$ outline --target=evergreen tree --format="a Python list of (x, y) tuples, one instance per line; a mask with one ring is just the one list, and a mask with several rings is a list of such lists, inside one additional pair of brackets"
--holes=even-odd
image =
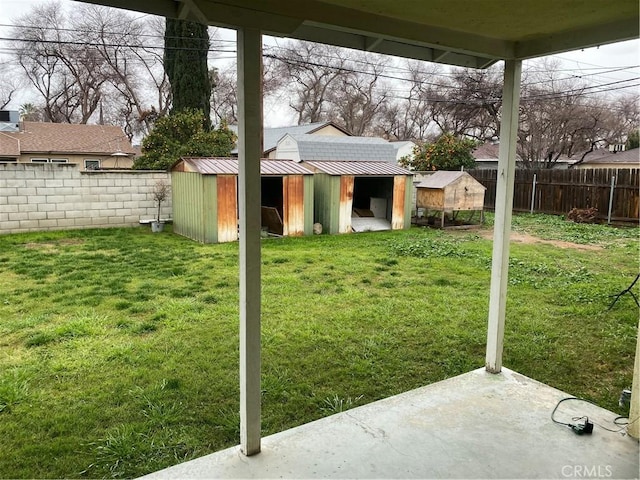
[(236, 136), (224, 123), (217, 128), (208, 131), (204, 130), (204, 118), (201, 110), (186, 109), (161, 118), (156, 122), (153, 130), (142, 142), (143, 155), (137, 158), (133, 166), (134, 169), (167, 169), (181, 157), (190, 156), (228, 157), (235, 146)]
[(166, 18), (164, 62), (164, 68), (170, 83), (173, 103), (172, 112), (178, 112), (188, 109), (195, 109), (204, 112), (204, 128), (208, 131), (211, 127), (210, 112), (211, 85), (207, 63), (207, 57), (210, 44), (207, 26), (197, 22)]
[(636, 129), (634, 130), (628, 134), (628, 136), (626, 144), (626, 149), (629, 150), (634, 149), (640, 147), (640, 130)]

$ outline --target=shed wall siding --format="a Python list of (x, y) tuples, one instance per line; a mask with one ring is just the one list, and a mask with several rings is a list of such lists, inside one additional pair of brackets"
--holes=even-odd
[(445, 211), (450, 212), (457, 210), (482, 210), (484, 202), (484, 194), (485, 190), (476, 180), (469, 176), (464, 176), (457, 181), (445, 187), (445, 202), (444, 207)]
[(417, 208), (433, 209), (442, 210), (444, 207), (444, 191), (439, 189), (423, 188), (417, 188)]
[(182, 172), (174, 172), (172, 175), (172, 186), (173, 202), (174, 232), (200, 242), (205, 242), (204, 233), (202, 227), (202, 216), (203, 204), (202, 200), (203, 186), (202, 179), (200, 175), (196, 173)]
[(314, 180), (313, 175), (305, 175), (304, 178), (304, 235), (313, 235), (314, 211)]
[(238, 213), (236, 176), (232, 175), (217, 175), (217, 196), (218, 242), (230, 242), (238, 239)]
[(351, 220), (353, 201), (354, 185), (354, 176), (345, 176), (340, 177), (339, 211), (339, 220), (338, 233), (349, 233), (352, 231)]
[(409, 229), (411, 226), (411, 219), (412, 211), (414, 207), (414, 203), (412, 202), (414, 193), (413, 176), (405, 176), (405, 194), (404, 217), (404, 229)]
[(217, 206), (218, 198), (217, 181), (216, 176), (203, 176), (202, 182), (203, 186), (202, 227), (204, 236), (203, 241), (205, 243), (217, 243), (218, 239), (218, 210)]
[(405, 225), (405, 208), (406, 176), (395, 176), (393, 183), (392, 210), (392, 214), (391, 225), (393, 230), (403, 229)]
[(302, 175), (289, 175), (283, 177), (283, 236), (300, 236), (304, 235), (304, 180)]
[(314, 189), (314, 220), (323, 225), (323, 232), (332, 234), (338, 232), (339, 185), (340, 177), (335, 177), (322, 173), (317, 173), (313, 175)]

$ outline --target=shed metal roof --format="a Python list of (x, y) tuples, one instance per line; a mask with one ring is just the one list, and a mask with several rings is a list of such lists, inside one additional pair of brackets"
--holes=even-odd
[(345, 137), (306, 135), (289, 135), (297, 142), (300, 159), (304, 161), (310, 160), (323, 161), (355, 161), (378, 162), (396, 162), (396, 152), (394, 146), (384, 139), (375, 137), (357, 137), (353, 136)]
[[(418, 188), (423, 188), (442, 189), (449, 185), (454, 183), (461, 178), (466, 176), (473, 178), (471, 175), (463, 171), (437, 171), (424, 179), (424, 180), (415, 186)], [(477, 183), (481, 185), (479, 181)]]
[[(220, 157), (186, 157), (179, 160), (188, 166), (189, 171), (210, 175), (238, 175), (238, 160), (234, 158)], [(261, 168), (261, 175), (268, 176), (293, 175), (312, 175), (311, 171), (300, 164), (291, 160), (278, 160), (262, 159), (260, 164)]]
[(304, 163), (308, 165), (318, 172), (325, 173), (331, 175), (379, 176), (413, 175), (410, 171), (391, 163), (384, 162), (348, 161), (305, 161)]

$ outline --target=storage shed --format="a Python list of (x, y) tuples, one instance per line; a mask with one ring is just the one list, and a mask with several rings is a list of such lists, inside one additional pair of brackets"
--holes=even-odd
[(325, 232), (331, 234), (358, 231), (400, 229), (408, 229), (410, 225), (412, 174), (403, 168), (384, 162), (348, 162), (326, 161), (309, 161), (304, 163), (314, 170), (314, 221), (321, 223)]
[(314, 171), (314, 220), (323, 225), (323, 231), (329, 234), (376, 230), (402, 229), (410, 227), (412, 173), (396, 165), (396, 150), (392, 144), (384, 139), (373, 137), (297, 135), (288, 133), (278, 142), (276, 153), (279, 158), (291, 158), (302, 163)]
[[(237, 190), (238, 160), (233, 158), (190, 158), (181, 158), (171, 169), (172, 181), (173, 220), (174, 232), (203, 243), (220, 243), (238, 240), (238, 202)], [(261, 164), (261, 187), (263, 230), (279, 235), (288, 236), (311, 235), (313, 230), (313, 176), (310, 170), (292, 160), (274, 160), (262, 159)]]
[(444, 228), (445, 214), (460, 211), (483, 211), (485, 187), (466, 172), (460, 171), (436, 171), (417, 185), (416, 207), (441, 213), (441, 226)]

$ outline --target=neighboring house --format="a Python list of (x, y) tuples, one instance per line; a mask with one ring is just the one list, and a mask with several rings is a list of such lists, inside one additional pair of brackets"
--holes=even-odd
[(406, 157), (412, 159), (414, 155), (414, 149), (417, 145), (411, 141), (394, 141), (390, 142), (394, 147), (396, 151), (396, 162), (399, 162), (401, 158)]
[[(498, 168), (499, 154), (499, 143), (495, 142), (490, 142), (477, 146), (472, 152), (475, 162), (475, 169), (491, 169), (495, 170)], [(567, 157), (563, 155), (558, 158), (552, 167), (555, 169), (567, 169), (574, 163), (576, 159)], [(516, 152), (516, 164), (517, 168), (526, 168), (520, 156)]]
[(88, 170), (117, 168), (122, 169), (131, 169), (135, 152), (128, 138), (119, 126), (34, 122), (3, 122), (0, 131), (0, 162), (37, 163), (64, 163), (77, 164), (80, 171)]
[(277, 158), (289, 158), (301, 163), (314, 171), (314, 221), (321, 224), (325, 233), (348, 233), (354, 231), (400, 229), (410, 228), (412, 173), (396, 165), (396, 150), (392, 144), (382, 138), (368, 137), (334, 137), (303, 134), (299, 135), (286, 134), (277, 144), (276, 153)]
[(498, 169), (499, 149), (499, 144), (491, 142), (489, 143), (485, 143), (475, 148), (472, 152), (475, 162), (475, 169)]
[(636, 149), (614, 152), (604, 149), (599, 149), (587, 154), (582, 162), (576, 164), (573, 168), (580, 169), (595, 169), (599, 168), (622, 169), (640, 169), (640, 149)]
[[(287, 134), (298, 135), (304, 134), (318, 136), (328, 136), (333, 137), (352, 136), (349, 132), (342, 128), (332, 122), (318, 122), (310, 124), (270, 128), (265, 128), (263, 132), (263, 157), (272, 159), (276, 158), (276, 147), (279, 140)], [(234, 125), (229, 127), (237, 134), (237, 126)], [(231, 151), (232, 155), (237, 155), (237, 148)]]
[(378, 137), (364, 137), (346, 136), (340, 137), (303, 134), (287, 134), (277, 142), (275, 154), (276, 158), (291, 159), (298, 161), (318, 160), (341, 161), (379, 161), (395, 163), (396, 153), (394, 146), (386, 140)]

